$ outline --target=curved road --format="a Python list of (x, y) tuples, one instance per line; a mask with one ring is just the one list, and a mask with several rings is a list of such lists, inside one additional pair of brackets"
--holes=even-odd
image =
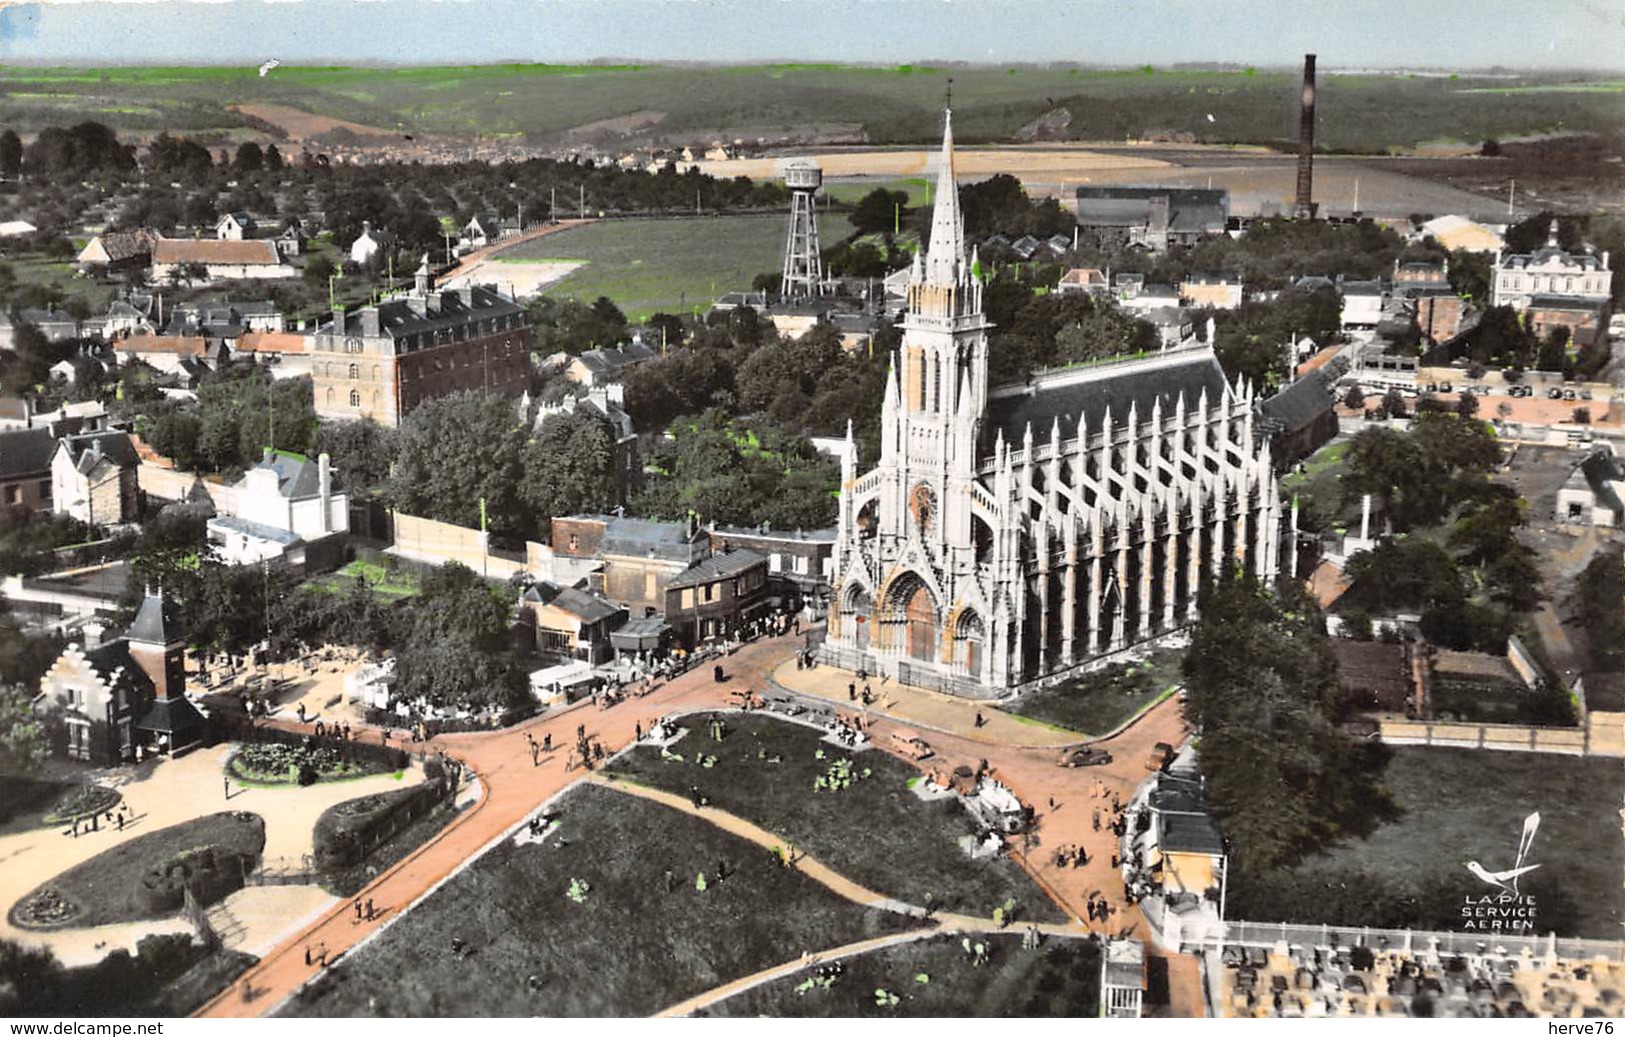
[[(325, 948), (330, 963), (414, 905), (536, 810), (587, 774), (565, 770), (565, 757), (580, 724), (612, 753), (631, 742), (637, 722), (645, 728), (665, 713), (736, 707), (738, 690), (767, 688), (772, 671), (802, 646), (800, 637), (769, 638), (744, 647), (723, 663), (731, 679), (719, 685), (712, 680), (709, 665), (697, 667), (643, 696), (600, 711), (586, 701), (504, 731), (438, 736), (428, 744), (460, 760), (480, 780), (480, 798), (431, 840), (378, 876), (354, 898), (342, 902), (282, 944), (196, 1013), (200, 1017), (251, 1017), (269, 1013), (321, 971), (319, 966), (305, 964), (305, 951)], [(1110, 867), (1111, 833), (1092, 831), (1093, 810), (1116, 794), (1126, 801), (1135, 786), (1149, 775), (1143, 762), (1157, 741), (1182, 741), (1185, 726), (1176, 700), (1168, 700), (1104, 743), (1116, 757), (1110, 766), (1071, 770), (1054, 766), (1054, 749), (1007, 748), (948, 733), (931, 733), (938, 761), (973, 764), (986, 758), (994, 775), (1037, 809), (1038, 825), (1032, 846), (1014, 856), (1073, 918), (1081, 919), (1090, 892), (1101, 892), (1118, 910), (1105, 928), (1146, 938), (1139, 911), (1121, 904), (1122, 883)], [(1169, 957), (1171, 1015), (1202, 1015), (1200, 984), (1195, 958)], [(1059, 868), (1054, 861), (1055, 848), (1064, 845), (1086, 845), (1093, 859), (1083, 868)], [(551, 733), (555, 749), (533, 768), (526, 733), (540, 740)], [(352, 903), (371, 899), (379, 912), (372, 921), (356, 921)], [(881, 746), (892, 721), (877, 719), (874, 726)], [(380, 733), (370, 728), (361, 736), (377, 742)], [(954, 919), (957, 923), (979, 925), (980, 920)]]

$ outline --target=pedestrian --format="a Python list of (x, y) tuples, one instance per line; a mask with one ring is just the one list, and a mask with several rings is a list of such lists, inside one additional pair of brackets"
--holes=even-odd
[(229, 776), (223, 776), (223, 790), (225, 799), (229, 800), (231, 796), (230, 787)]
[(313, 962), (312, 952), (307, 944), (304, 949), (304, 958), (305, 966), (308, 967), (312, 966)]
[(856, 684), (853, 682), (849, 682), (849, 701), (857, 701), (857, 693)]
[(361, 899), (356, 899), (353, 904), (356, 921), (359, 922), (362, 920), (363, 908)]
[(802, 656), (798, 654), (796, 660), (797, 671), (801, 671), (805, 669), (804, 660)]
[(593, 746), (594, 756), (594, 760), (602, 761), (605, 757), (605, 751), (601, 742), (595, 742)]
[(1113, 852), (1110, 859), (1110, 864), (1113, 869), (1116, 869), (1120, 867), (1120, 858), (1118, 853)]
[(1053, 811), (1057, 809), (1056, 805), (1056, 801), (1053, 795), (1048, 798), (1048, 803), (1049, 809)]
[(1101, 817), (1099, 808), (1098, 807), (1093, 810), (1092, 820), (1093, 830), (1097, 832), (1101, 831)]
[(543, 746), (544, 751), (550, 752), (552, 747), (552, 737), (550, 732), (544, 735)]
[(1074, 868), (1082, 867), (1088, 864), (1090, 859), (1085, 848), (1080, 847), (1077, 856), (1074, 860)]
[(539, 756), (540, 752), (539, 747), (533, 740), (530, 745), (530, 753), (532, 760), (533, 768), (539, 766)]
[(125, 829), (126, 819), (124, 810), (121, 808), (117, 815), (117, 822), (118, 830), (122, 832)]
[(365, 906), (365, 911), (366, 919), (370, 921), (375, 918), (375, 910), (372, 898), (367, 898)]
[(328, 951), (324, 944), (319, 948), (318, 959), (318, 963), (320, 967), (325, 969), (328, 964)]
[(702, 798), (697, 786), (691, 786), (690, 796), (692, 805), (697, 809), (702, 806)]
[(979, 729), (985, 726), (986, 722), (985, 716), (978, 710), (975, 715), (974, 726), (975, 728)]
[(641, 721), (635, 722), (635, 741), (641, 742), (643, 735), (643, 731), (641, 725)]

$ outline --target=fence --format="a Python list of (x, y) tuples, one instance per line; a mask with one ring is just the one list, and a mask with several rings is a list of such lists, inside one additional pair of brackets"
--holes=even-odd
[(319, 878), (319, 871), (310, 855), (296, 856), (283, 856), (263, 858), (256, 867), (244, 873), (244, 884), (256, 886), (306, 885), (315, 884)]
[(1291, 946), (1340, 948), (1365, 947), (1381, 950), (1409, 949), (1414, 955), (1433, 952), (1443, 955), (1476, 955), (1517, 956), (1527, 952), (1542, 959), (1549, 955), (1571, 961), (1603, 958), (1616, 962), (1625, 960), (1625, 942), (1581, 938), (1476, 932), (1421, 931), (1232, 921), (1225, 925), (1224, 942), (1228, 945), (1271, 947), (1283, 942)]
[(1434, 721), (1379, 720), (1375, 724), (1375, 737), (1390, 745), (1416, 745), (1546, 753), (1579, 756), (1622, 756), (1619, 745), (1608, 739), (1593, 738), (1592, 724), (1582, 728), (1550, 728)]
[(880, 660), (870, 652), (835, 646), (826, 641), (819, 648), (817, 657), (821, 663), (852, 671), (863, 670), (876, 675), (885, 674), (890, 668), (895, 667), (895, 679), (903, 684), (964, 698), (993, 699), (1000, 697), (1000, 690), (982, 685), (968, 678), (943, 675), (931, 670), (914, 665), (908, 660)]

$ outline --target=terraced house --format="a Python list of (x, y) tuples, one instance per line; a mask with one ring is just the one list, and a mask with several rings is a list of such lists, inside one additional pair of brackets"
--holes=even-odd
[(434, 290), (425, 258), (410, 292), (350, 311), (335, 309), (331, 322), (320, 326), (312, 337), (310, 360), (316, 411), (322, 418), (369, 419), (395, 427), (408, 412), (425, 400), (469, 389), (517, 398), (527, 389), (532, 334), (524, 307), (490, 287), (476, 286), (447, 290)]

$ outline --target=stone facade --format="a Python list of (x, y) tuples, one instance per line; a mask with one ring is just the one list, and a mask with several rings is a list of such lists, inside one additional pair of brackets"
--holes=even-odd
[(1557, 240), (1557, 225), (1554, 219), (1547, 245), (1530, 253), (1503, 255), (1497, 253), (1494, 273), (1493, 304), (1510, 306), (1523, 311), (1537, 295), (1566, 297), (1602, 301), (1610, 297), (1612, 285), (1609, 254), (1605, 252), (1599, 256), (1589, 252), (1571, 253), (1559, 247)]
[(991, 391), (988, 385), (988, 330), (974, 255), (967, 256), (954, 183), (951, 126), (946, 130), (929, 246), (911, 270), (903, 339), (884, 391), (881, 461), (861, 476), (845, 452), (826, 658), (962, 695), (990, 696), (1184, 626), (1194, 619), (1198, 589), (1227, 565), (1240, 564), (1266, 578), (1276, 573), (1279, 503), (1266, 436), (1255, 435), (1253, 392), (1244, 382), (1228, 383), (1207, 347), (1042, 374), (1027, 383)]

